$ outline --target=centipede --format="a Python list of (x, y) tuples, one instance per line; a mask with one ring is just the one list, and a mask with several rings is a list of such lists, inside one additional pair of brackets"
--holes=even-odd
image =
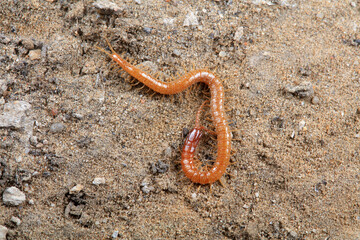
[(204, 69), (193, 70), (172, 81), (167, 82), (158, 80), (145, 71), (142, 70), (122, 58), (113, 48), (108, 39), (105, 39), (111, 52), (109, 52), (97, 46), (97, 49), (105, 53), (122, 69), (135, 79), (154, 91), (161, 94), (170, 95), (176, 94), (184, 91), (194, 84), (200, 82), (206, 84), (209, 88), (211, 97), (209, 103), (211, 115), (215, 130), (210, 132), (216, 134), (217, 144), (217, 156), (215, 161), (210, 169), (205, 169), (198, 167), (198, 161), (194, 157), (195, 151), (204, 131), (210, 131), (200, 125), (200, 113), (204, 104), (200, 107), (196, 116), (196, 123), (194, 128), (189, 133), (182, 148), (181, 161), (182, 169), (188, 179), (195, 183), (204, 185), (213, 183), (219, 180), (224, 174), (230, 162), (231, 143), (232, 137), (228, 123), (225, 108), (225, 91), (221, 80), (214, 75), (211, 71)]

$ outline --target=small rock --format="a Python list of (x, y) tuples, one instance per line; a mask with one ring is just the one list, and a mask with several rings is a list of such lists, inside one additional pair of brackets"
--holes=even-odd
[(141, 187), (142, 192), (146, 193), (144, 194), (148, 194), (155, 189), (154, 188), (154, 187), (148, 185), (150, 184), (148, 179), (144, 179), (140, 185)]
[(355, 8), (357, 5), (357, 3), (355, 2), (350, 2), (350, 5)]
[(106, 179), (103, 177), (96, 177), (98, 178), (94, 178), (93, 182), (91, 183), (95, 185), (105, 184), (106, 183)]
[(31, 199), (27, 202), (31, 205), (34, 205), (34, 201), (35, 200)]
[(139, 5), (142, 3), (141, 0), (135, 0), (135, 3)]
[(298, 238), (298, 234), (294, 231), (290, 230), (292, 231), (289, 231), (289, 235), (291, 238), (292, 239), (297, 239)]
[(358, 109), (357, 107), (356, 114), (359, 114), (360, 116), (360, 106)]
[(111, 236), (111, 238), (115, 239), (116, 238), (118, 237), (119, 233), (119, 231), (114, 231)]
[(196, 193), (192, 193), (191, 196), (193, 200), (196, 200), (197, 196), (197, 194)]
[(84, 117), (82, 114), (78, 113), (72, 113), (72, 116), (77, 119), (82, 120)]
[(148, 27), (144, 27), (143, 29), (146, 33), (150, 34), (152, 32), (152, 28)]
[(301, 98), (313, 97), (314, 92), (312, 83), (308, 81), (305, 81), (296, 86), (287, 86), (285, 87), (285, 91), (290, 93)]
[(318, 97), (316, 96), (314, 96), (311, 101), (311, 103), (315, 105), (319, 104), (320, 101)]
[(0, 225), (0, 240), (6, 240), (6, 236), (8, 232), (8, 229), (4, 226)]
[(246, 204), (244, 204), (243, 207), (244, 209), (248, 209), (250, 207)]
[(196, 14), (193, 12), (189, 12), (186, 16), (184, 21), (183, 26), (198, 26), (199, 24), (199, 22), (198, 22)]
[(3, 194), (3, 201), (5, 205), (17, 206), (23, 203), (26, 199), (26, 197), (24, 193), (17, 188), (15, 187), (10, 187), (6, 189), (5, 190)]
[(173, 52), (173, 56), (174, 55), (178, 57), (180, 57), (181, 56), (181, 52), (177, 49), (176, 48)]
[(153, 174), (160, 173), (164, 173), (168, 171), (169, 167), (169, 165), (165, 163), (160, 160), (158, 160), (157, 163), (153, 164), (152, 165), (152, 169), (151, 167)]
[(303, 120), (302, 119), (299, 123), (299, 127), (298, 125), (299, 129), (299, 131), (302, 131), (304, 128), (306, 124), (307, 123)]
[(50, 132), (55, 133), (59, 133), (65, 130), (66, 126), (62, 123), (55, 123), (51, 125), (50, 128)]
[(38, 140), (36, 136), (31, 136), (29, 140), (30, 140), (30, 144), (34, 146), (36, 146), (38, 142)]
[(244, 27), (238, 27), (234, 35), (234, 40), (239, 42), (242, 38), (244, 33)]
[(69, 194), (76, 194), (80, 192), (80, 191), (84, 189), (84, 186), (82, 184), (78, 184), (69, 190)]
[(99, 13), (99, 14), (108, 15), (115, 13), (119, 13), (124, 10), (121, 8), (116, 4), (112, 2), (105, 0), (100, 0), (92, 4), (96, 8)]
[(12, 40), (9, 40), (11, 39), (2, 34), (0, 34), (0, 43), (5, 44), (11, 43), (9, 42)]
[(222, 58), (227, 56), (227, 53), (224, 51), (220, 51), (219, 56), (222, 57)]
[(291, 139), (294, 139), (295, 137), (295, 131), (293, 131), (290, 136)]
[(41, 58), (41, 49), (35, 49), (37, 50), (33, 50), (29, 51), (29, 59), (32, 60), (40, 60)]
[(1, 115), (0, 116), (0, 127), (20, 129), (26, 127), (27, 121), (26, 122), (28, 113), (31, 108), (31, 107), (30, 103), (23, 101), (16, 101), (12, 102), (9, 102), (4, 105), (4, 109)]
[(16, 225), (17, 226), (19, 226), (21, 223), (21, 221), (18, 217), (12, 216), (10, 220), (10, 221)]
[(35, 48), (34, 41), (31, 39), (23, 39), (22, 38), (21, 43), (27, 50), (31, 50)]

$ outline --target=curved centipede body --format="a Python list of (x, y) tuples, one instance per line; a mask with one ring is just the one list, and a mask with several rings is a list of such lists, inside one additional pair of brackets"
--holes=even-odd
[(183, 91), (195, 83), (202, 82), (208, 85), (211, 95), (210, 105), (211, 113), (215, 128), (215, 132), (217, 136), (217, 158), (211, 169), (207, 171), (203, 171), (198, 168), (194, 161), (194, 153), (202, 135), (204, 128), (199, 126), (199, 117), (202, 106), (197, 115), (197, 122), (195, 127), (189, 134), (185, 141), (182, 153), (182, 168), (186, 176), (193, 182), (201, 184), (210, 184), (220, 179), (225, 172), (228, 165), (229, 165), (231, 145), (231, 135), (226, 116), (224, 106), (224, 100), (225, 96), (223, 86), (220, 80), (211, 72), (207, 70), (194, 70), (171, 82), (163, 82), (154, 78), (147, 73), (125, 61), (121, 56), (114, 51), (109, 42), (108, 43), (111, 50), (111, 53), (99, 48), (98, 49), (104, 52), (124, 70), (130, 75), (154, 91), (163, 94), (176, 94)]

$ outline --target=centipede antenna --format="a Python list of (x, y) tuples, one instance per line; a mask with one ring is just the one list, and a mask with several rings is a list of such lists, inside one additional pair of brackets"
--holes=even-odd
[(111, 44), (109, 40), (107, 39), (109, 38), (104, 37), (105, 41), (106, 41), (108, 46), (110, 49), (112, 53), (116, 53)]

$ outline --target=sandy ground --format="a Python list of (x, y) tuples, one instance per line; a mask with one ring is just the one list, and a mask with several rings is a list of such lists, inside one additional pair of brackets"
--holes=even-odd
[[(161, 0), (115, 1), (117, 9), (101, 11), (93, 5), (94, 1), (46, 0), (19, 1), (7, 0), (0, 3), (0, 53), (1, 107), (0, 118), (3, 122), (9, 111), (15, 111), (14, 117), (21, 117), (20, 126), (13, 122), (1, 123), (0, 174), (0, 194), (10, 187), (16, 187), (26, 195), (26, 200), (18, 206), (10, 206), (3, 201), (0, 207), (0, 225), (7, 227), (7, 239), (360, 239), (360, 108), (359, 1), (320, 0), (316, 1), (263, 1), (259, 0), (199, 1)], [(207, 68), (215, 72), (227, 89), (228, 116), (234, 133), (232, 164), (223, 178), (224, 188), (219, 182), (199, 188), (184, 177), (178, 162), (185, 132), (194, 125), (195, 113), (206, 96), (206, 87), (201, 85), (173, 98), (156, 94), (140, 86), (133, 86), (112, 68), (109, 58), (93, 46), (107, 47), (104, 37), (108, 38), (116, 51), (138, 63), (147, 63), (166, 77), (184, 73), (195, 68)], [(201, 159), (216, 159), (215, 141), (204, 137), (199, 153)], [(26, 109), (15, 109), (20, 100)], [(211, 127), (211, 123), (203, 117), (202, 123)], [(94, 178), (100, 178), (100, 184), (93, 184)]]

